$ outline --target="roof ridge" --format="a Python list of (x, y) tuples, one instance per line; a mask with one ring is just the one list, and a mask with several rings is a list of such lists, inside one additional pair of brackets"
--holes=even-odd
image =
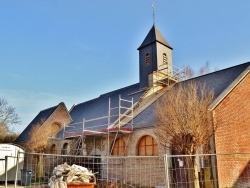
[(64, 102), (60, 102), (60, 103), (54, 106), (41, 110), (40, 112), (46, 111), (57, 107)]
[(86, 104), (90, 102), (95, 101), (97, 99), (102, 98), (108, 95), (118, 91), (124, 90), (128, 88), (136, 85), (140, 83), (134, 83), (136, 84), (131, 84), (131, 85), (120, 88), (106, 93), (104, 93), (100, 95), (98, 96), (100, 97), (96, 97), (92, 99), (86, 101), (76, 104), (75, 103), (72, 107), (78, 106), (79, 105)]
[(211, 72), (201, 75), (195, 77), (185, 80), (181, 81), (180, 83), (187, 81), (188, 81), (202, 77), (209, 76), (207, 75), (215, 74), (219, 72), (222, 72), (228, 70), (233, 69), (237, 67), (243, 66), (249, 64), (250, 67), (250, 61), (240, 64), (225, 68)]
[(136, 84), (131, 84), (131, 85), (120, 88), (106, 93), (100, 95), (99, 98), (102, 97), (103, 97), (109, 94), (119, 91), (123, 90), (136, 85), (140, 83), (134, 83)]

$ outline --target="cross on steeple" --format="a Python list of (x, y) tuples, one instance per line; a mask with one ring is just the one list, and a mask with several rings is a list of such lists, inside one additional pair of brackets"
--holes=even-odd
[(152, 2), (151, 7), (152, 5), (153, 15), (152, 13), (153, 17), (153, 25), (155, 25), (155, 12), (154, 14), (155, 9), (154, 2)]

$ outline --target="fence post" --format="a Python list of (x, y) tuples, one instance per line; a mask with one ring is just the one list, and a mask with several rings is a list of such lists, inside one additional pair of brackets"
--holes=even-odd
[(15, 180), (14, 184), (14, 188), (16, 188), (17, 181), (18, 177), (18, 172), (19, 162), (20, 152), (19, 150), (17, 154), (16, 167)]
[(7, 174), (8, 168), (7, 170), (8, 166), (8, 156), (5, 156), (5, 188), (7, 188), (7, 181), (8, 179), (7, 176), (8, 178)]
[(170, 188), (169, 181), (169, 169), (168, 160), (168, 156), (166, 153), (164, 156), (165, 170), (165, 174), (166, 188)]

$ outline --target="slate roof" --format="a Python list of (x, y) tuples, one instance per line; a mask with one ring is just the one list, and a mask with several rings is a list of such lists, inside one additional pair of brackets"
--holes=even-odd
[[(99, 131), (97, 130), (107, 129), (108, 124), (108, 120), (107, 116), (109, 115), (109, 99), (110, 101), (110, 107), (114, 110), (110, 110), (112, 118), (110, 118), (110, 123), (112, 123), (118, 119), (118, 111), (117, 107), (119, 106), (119, 97), (126, 100), (133, 100), (134, 103), (137, 102), (143, 93), (144, 92), (140, 91), (139, 83), (133, 85), (116, 90), (99, 96), (99, 97), (92, 100), (81, 103), (73, 106), (69, 113), (73, 121), (69, 126), (65, 128), (65, 135), (63, 134), (64, 130), (60, 131), (57, 136), (59, 138), (63, 138), (63, 136), (69, 137), (70, 135), (74, 136), (74, 133), (78, 133), (83, 131), (83, 126), (85, 130), (90, 130), (95, 131), (93, 130)], [(121, 106), (128, 107), (132, 105), (126, 102), (122, 102)], [(90, 120), (101, 117), (106, 117), (95, 121), (88, 121)], [(83, 118), (85, 121), (84, 125), (83, 124)]]
[[(97, 98), (74, 106), (70, 112), (70, 116), (73, 118), (72, 127), (69, 128), (69, 132), (73, 133), (82, 132), (83, 130), (83, 126), (85, 130), (92, 130), (99, 131), (107, 128), (108, 124), (108, 118), (100, 119), (95, 121), (87, 122), (83, 125), (83, 118), (87, 121), (91, 119), (103, 117), (107, 117), (109, 112), (109, 98), (111, 102), (111, 108), (118, 107), (119, 95), (124, 99), (131, 100), (133, 96), (134, 103), (138, 101), (141, 96), (142, 96), (143, 92), (139, 92), (139, 84), (135, 84), (130, 86), (104, 94)], [(250, 62), (248, 62), (243, 64), (225, 69), (211, 73), (191, 79), (178, 83), (173, 87), (178, 87), (179, 84), (187, 84), (188, 82), (195, 81), (206, 85), (207, 88), (213, 90), (216, 98), (225, 90), (226, 90), (231, 83), (246, 69), (250, 66)], [(154, 103), (150, 105), (133, 119), (133, 129), (139, 129), (152, 127), (155, 123), (156, 119), (154, 115), (154, 108), (153, 110)], [(111, 123), (118, 119), (118, 116), (114, 114), (118, 114), (118, 109), (110, 114), (112, 116), (110, 124)], [(58, 138), (62, 138), (63, 134), (63, 130), (58, 134)], [(124, 128), (132, 128), (132, 126), (129, 122)], [(168, 93), (166, 92), (164, 95)]]
[[(140, 90), (139, 83), (133, 85), (109, 92), (98, 97), (92, 100), (81, 103), (73, 106), (69, 113), (73, 121), (72, 122), (65, 132), (63, 128), (57, 135), (57, 138), (63, 138), (65, 135), (65, 133), (73, 134), (78, 134), (82, 132), (84, 127), (85, 130), (98, 131), (105, 129), (107, 129), (107, 127), (118, 119), (118, 115), (119, 97), (126, 100), (133, 100), (134, 103), (138, 102), (140, 98), (144, 93), (144, 91)], [(244, 71), (250, 67), (250, 62), (242, 64), (232, 67), (190, 79), (176, 84), (174, 87), (178, 87), (179, 84), (186, 84), (192, 81), (198, 82), (206, 85), (208, 89), (213, 90), (215, 95), (215, 100), (237, 79), (239, 79), (239, 77)], [(134, 130), (138, 129), (149, 128), (155, 125), (156, 119), (154, 115), (154, 102), (150, 105), (133, 119), (133, 127)], [(31, 130), (32, 126), (41, 124), (46, 121), (61, 103), (57, 105), (41, 111), (26, 128), (19, 136), (14, 143), (23, 142), (29, 138), (28, 132)], [(129, 123), (123, 127), (128, 129), (132, 128), (131, 122)], [(125, 102), (121, 105), (125, 107), (129, 107), (132, 105)], [(109, 108), (112, 108), (110, 115), (110, 122), (108, 122)], [(98, 119), (101, 117), (106, 117), (102, 119)], [(163, 95), (167, 95), (166, 91)], [(95, 121), (88, 121), (91, 120), (96, 119)], [(85, 121), (83, 126), (83, 120)]]
[[(224, 91), (228, 88), (231, 83), (246, 69), (250, 66), (250, 62), (249, 62), (242, 64), (232, 67), (218, 71), (214, 72), (201, 76), (181, 82), (175, 85), (174, 87), (178, 87), (178, 84), (185, 84), (189, 82), (194, 81), (200, 83), (205, 84), (207, 88), (212, 90), (214, 91), (215, 99)], [(133, 123), (133, 128), (136, 129), (146, 128), (151, 127), (155, 124), (156, 120), (155, 116), (154, 115), (153, 107), (155, 103), (152, 103), (151, 105), (142, 112), (136, 117), (134, 118)], [(130, 125), (126, 125), (125, 127), (130, 127)], [(167, 95), (167, 91), (166, 93), (163, 95)]]
[(57, 105), (41, 111), (39, 113), (31, 122), (18, 137), (15, 141), (14, 143), (24, 142), (25, 141), (29, 139), (29, 132), (33, 129), (31, 128), (35, 125), (42, 125), (51, 115), (57, 108), (58, 106), (62, 104), (64, 105), (64, 102), (63, 104), (62, 102)]
[[(72, 117), (73, 121), (68, 131), (72, 133), (78, 133), (83, 131), (83, 119), (87, 120), (97, 118), (108, 116), (109, 108), (109, 98), (111, 102), (111, 108), (118, 107), (119, 95), (124, 99), (131, 100), (133, 96), (134, 103), (137, 102), (143, 93), (139, 89), (139, 84), (135, 84), (130, 86), (104, 94), (97, 98), (86, 102), (81, 103), (73, 107), (70, 112), (70, 116)], [(248, 62), (243, 64), (232, 67), (211, 73), (181, 82), (175, 85), (174, 87), (178, 87), (179, 84), (186, 84), (192, 81), (198, 82), (206, 85), (207, 88), (213, 90), (216, 98), (225, 90), (226, 90), (231, 83), (246, 69), (250, 66), (250, 62)], [(154, 115), (154, 111), (153, 107), (155, 102), (150, 105), (133, 119), (133, 129), (149, 128), (155, 125), (156, 119)], [(108, 119), (104, 118), (89, 122), (85, 122), (84, 126), (85, 130), (93, 130), (98, 131), (107, 128), (108, 123)], [(119, 118), (114, 114), (118, 114), (117, 110), (109, 115), (113, 116), (110, 123), (112, 123)], [(61, 130), (58, 135), (58, 139), (63, 137), (63, 130)], [(132, 128), (132, 126), (129, 122), (124, 128)], [(166, 92), (164, 95), (168, 94)]]
[[(236, 79), (232, 82), (231, 83), (224, 91), (220, 93), (218, 97), (209, 105), (209, 110), (213, 110), (218, 105), (238, 84), (239, 83), (250, 73), (250, 66), (246, 66), (248, 67), (244, 69), (245, 70), (241, 72)], [(250, 85), (245, 85), (244, 87), (248, 88), (249, 89), (250, 89)], [(246, 63), (246, 65), (249, 65), (249, 63)]]
[(153, 25), (151, 29), (142, 43), (138, 49), (139, 50), (144, 47), (156, 42), (158, 42), (170, 48), (171, 49), (173, 49), (165, 39), (158, 29), (157, 29), (155, 25)]

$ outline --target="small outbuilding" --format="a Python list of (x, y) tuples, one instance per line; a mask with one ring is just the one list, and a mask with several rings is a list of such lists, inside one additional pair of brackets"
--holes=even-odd
[[(0, 181), (5, 181), (7, 177), (7, 182), (8, 181), (15, 181), (16, 171), (17, 166), (17, 162), (19, 161), (18, 168), (20, 169), (24, 168), (23, 167), (24, 158), (22, 152), (24, 152), (24, 149), (19, 146), (11, 144), (0, 144)], [(20, 173), (18, 173), (17, 181), (21, 179)], [(19, 152), (21, 152), (19, 156), (21, 157), (17, 160), (18, 151)], [(6, 168), (7, 170), (7, 176), (6, 175)]]

